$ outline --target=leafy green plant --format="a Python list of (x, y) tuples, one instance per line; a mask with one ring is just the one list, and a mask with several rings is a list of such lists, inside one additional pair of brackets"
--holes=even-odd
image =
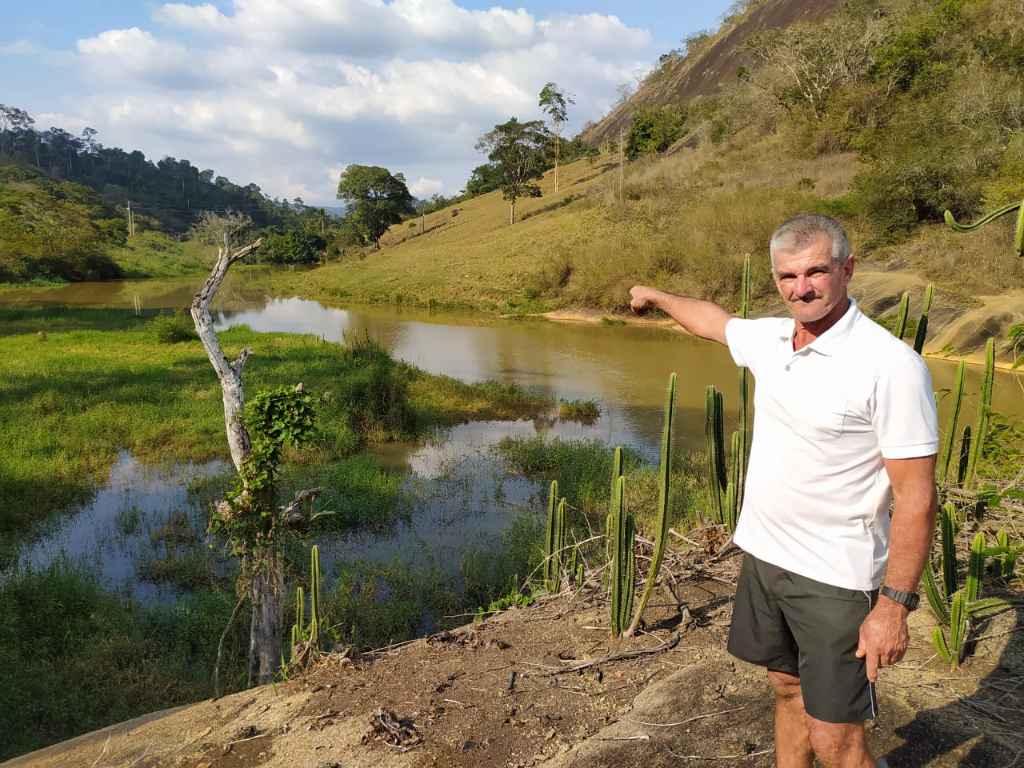
[(191, 318), (183, 311), (170, 314), (162, 314), (158, 315), (150, 321), (150, 326), (155, 333), (157, 340), (163, 344), (171, 344), (197, 340), (198, 338)]

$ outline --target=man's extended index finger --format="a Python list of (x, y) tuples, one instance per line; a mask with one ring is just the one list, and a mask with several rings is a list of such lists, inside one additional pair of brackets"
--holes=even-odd
[(877, 652), (869, 652), (866, 656), (866, 671), (869, 681), (873, 683), (877, 681), (878, 671), (880, 659)]

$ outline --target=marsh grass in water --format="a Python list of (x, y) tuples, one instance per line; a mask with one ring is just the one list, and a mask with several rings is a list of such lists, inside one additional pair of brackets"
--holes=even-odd
[[(497, 445), (496, 451), (514, 470), (546, 484), (558, 480), (560, 495), (568, 499), (571, 508), (570, 525), (603, 530), (608, 507), (613, 450), (600, 440), (549, 440), (538, 436), (530, 438), (506, 438)], [(654, 522), (658, 498), (657, 467), (644, 461), (640, 455), (627, 448), (624, 452), (623, 468), (626, 479), (626, 506), (635, 515), (641, 534)], [(699, 465), (695, 456), (678, 455), (674, 458), (668, 512), (669, 525), (688, 526), (696, 520), (698, 514), (697, 505), (702, 501)]]
[[(6, 539), (55, 512), (86, 501), (106, 477), (119, 451), (126, 450), (145, 463), (198, 462), (226, 456), (220, 388), (198, 341), (160, 344), (151, 326), (151, 316), (137, 317), (127, 310), (0, 308), (0, 453), (6, 458), (0, 469), (0, 538)], [(367, 442), (413, 438), (441, 426), (477, 419), (516, 419), (551, 409), (551, 400), (502, 383), (469, 384), (430, 374), (391, 359), (382, 348), (367, 344), (345, 348), (308, 336), (255, 333), (246, 328), (234, 328), (220, 334), (227, 355), (236, 356), (245, 345), (254, 350), (246, 372), (248, 392), (300, 383), (320, 398), (316, 440), (304, 455), (289, 457), (306, 463), (326, 463), (350, 456)]]

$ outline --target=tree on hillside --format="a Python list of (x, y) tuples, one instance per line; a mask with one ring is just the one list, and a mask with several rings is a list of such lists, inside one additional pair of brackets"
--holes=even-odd
[(560, 90), (556, 83), (548, 82), (541, 91), (539, 95), (539, 107), (548, 115), (554, 137), (555, 156), (554, 169), (554, 192), (558, 192), (558, 174), (561, 144), (561, 133), (564, 125), (567, 120), (567, 108), (569, 104), (575, 104), (574, 98)]
[(465, 192), (470, 198), (499, 189), (501, 185), (502, 176), (500, 167), (493, 163), (486, 163), (473, 169), (465, 186)]
[(487, 152), (489, 160), (499, 169), (501, 177), (500, 187), (504, 198), (510, 202), (510, 225), (515, 223), (515, 208), (517, 200), (524, 197), (540, 197), (542, 193), (539, 187), (531, 182), (543, 175), (545, 163), (545, 149), (550, 135), (546, 130), (542, 121), (530, 121), (522, 123), (514, 117), (505, 123), (498, 125), (491, 131), (481, 137), (476, 146), (479, 151)]
[(386, 168), (374, 166), (350, 165), (341, 174), (336, 196), (347, 203), (350, 211), (348, 217), (359, 229), (366, 244), (373, 243), (378, 249), (380, 239), (389, 227), (402, 221), (404, 216), (414, 213), (414, 200), (406, 185), (405, 177), (400, 173), (392, 175)]

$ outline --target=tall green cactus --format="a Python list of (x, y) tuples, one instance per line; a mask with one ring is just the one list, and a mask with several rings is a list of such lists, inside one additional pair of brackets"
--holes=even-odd
[(948, 478), (949, 467), (958, 426), (964, 392), (966, 375), (966, 361), (960, 361), (958, 368), (955, 382), (952, 392), (952, 402), (948, 425), (944, 438), (939, 459), (937, 473), (940, 482), (946, 482)]
[(963, 486), (966, 481), (971, 452), (972, 441), (971, 428), (969, 424), (964, 427), (961, 442), (956, 481), (957, 485)]
[(729, 471), (729, 477), (723, 507), (724, 523), (727, 530), (731, 533), (735, 531), (739, 518), (744, 475), (744, 465), (742, 453), (743, 449), (743, 444), (740, 431), (734, 431), (731, 438), (731, 452), (732, 460)]
[(906, 334), (906, 330), (909, 316), (909, 302), (910, 300), (909, 293), (904, 292), (901, 297), (898, 312), (892, 334), (899, 339), (903, 339)]
[(724, 519), (724, 511), (722, 493), (727, 485), (727, 480), (725, 460), (723, 399), (721, 394), (714, 385), (709, 385), (706, 390), (705, 413), (705, 427), (706, 471), (707, 489), (712, 516), (715, 523), (722, 523)]
[(922, 309), (922, 313), (917, 326), (914, 343), (914, 349), (918, 354), (922, 354), (926, 340), (928, 327), (928, 319), (934, 296), (934, 284), (929, 284), (925, 290)]
[(995, 368), (995, 338), (989, 338), (985, 346), (986, 366), (979, 401), (977, 418), (973, 432), (966, 477), (966, 485), (969, 489), (974, 487), (977, 476), (978, 464), (984, 449), (984, 445), (987, 434), (991, 407)]
[(321, 573), (319, 547), (315, 544), (311, 547), (310, 588), (310, 617), (309, 640), (312, 647), (318, 649), (320, 640), (320, 627), (322, 619), (321, 610)]
[(305, 594), (301, 585), (296, 588), (295, 622), (291, 629), (291, 647), (290, 660), (292, 664), (308, 658), (308, 653), (318, 651), (320, 647), (320, 631), (323, 620), (321, 605), (321, 588), (322, 580), (318, 545), (313, 545), (311, 549), (309, 590), (310, 598), (310, 614), (307, 626), (305, 612)]
[(558, 481), (552, 481), (549, 489), (548, 508), (545, 542), (545, 556), (543, 572), (545, 589), (550, 592), (558, 591), (558, 586), (556, 582), (560, 580), (560, 570), (558, 566), (558, 560), (560, 551), (559, 536), (559, 524), (560, 508), (558, 493)]
[(1019, 257), (1024, 256), (1024, 201), (1016, 203), (1011, 203), (988, 214), (971, 224), (961, 224), (956, 221), (952, 213), (947, 209), (944, 214), (945, 222), (957, 232), (968, 232), (979, 228), (987, 223), (1017, 210), (1018, 214), (1016, 222), (1014, 241), (1014, 252)]
[[(743, 466), (743, 475), (745, 476), (750, 449), (750, 429), (748, 407), (749, 400), (750, 376), (747, 367), (741, 367), (740, 371), (739, 400), (739, 429), (741, 437), (741, 454)], [(751, 285), (751, 258), (749, 253), (745, 255), (742, 280), (742, 291), (740, 313), (740, 318), (749, 319)], [(740, 486), (736, 505), (742, 506), (742, 494), (744, 489)]]
[(635, 634), (641, 620), (643, 612), (652, 594), (664, 555), (668, 529), (668, 516), (672, 455), (672, 439), (677, 381), (677, 376), (674, 372), (670, 374), (663, 414), (663, 422), (658, 483), (659, 493), (657, 516), (654, 533), (654, 551), (647, 575), (644, 589), (631, 622), (625, 634), (630, 637)]
[(625, 488), (625, 477), (619, 477), (616, 482), (614, 495), (612, 501), (612, 524), (606, 535), (612, 539), (612, 556), (610, 565), (611, 597), (611, 632), (614, 637), (620, 636), (628, 621), (632, 606), (635, 577), (635, 556), (634, 552), (635, 524), (633, 516), (626, 513), (624, 504)]

